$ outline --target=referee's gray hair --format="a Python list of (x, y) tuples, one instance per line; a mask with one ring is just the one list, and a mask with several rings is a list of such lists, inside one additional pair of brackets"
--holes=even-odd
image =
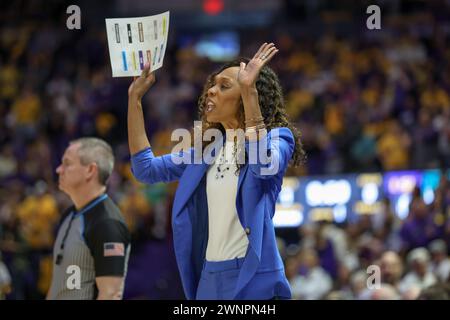
[(111, 147), (108, 143), (101, 139), (93, 137), (84, 137), (71, 141), (70, 144), (80, 143), (78, 151), (79, 158), (82, 165), (87, 165), (91, 163), (96, 163), (98, 170), (98, 176), (99, 182), (103, 185), (105, 185), (112, 172), (114, 165), (114, 158), (113, 151)]

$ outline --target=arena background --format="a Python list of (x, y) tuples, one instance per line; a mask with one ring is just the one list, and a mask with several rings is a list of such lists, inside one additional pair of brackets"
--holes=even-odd
[[(280, 51), (270, 65), (280, 75), (289, 115), (301, 131), (308, 159), (303, 167), (289, 170), (277, 206), (276, 221), (279, 244), (295, 299), (416, 299), (424, 291), (441, 298), (449, 297), (443, 284), (449, 281), (450, 211), (450, 1), (299, 1), (295, 0), (95, 1), (1, 1), (0, 13), (0, 299), (44, 299), (51, 276), (51, 251), (61, 212), (70, 205), (70, 200), (57, 189), (55, 169), (69, 140), (83, 136), (98, 136), (113, 144), (117, 164), (109, 184), (109, 193), (122, 209), (133, 236), (133, 246), (124, 295), (124, 299), (184, 299), (173, 251), (170, 224), (170, 211), (176, 184), (145, 186), (136, 182), (131, 175), (126, 130), (127, 94), (130, 78), (112, 78), (105, 29), (105, 18), (152, 15), (171, 10), (168, 46), (163, 68), (157, 71), (157, 83), (144, 98), (145, 119), (152, 146), (157, 155), (171, 151), (170, 133), (176, 128), (191, 128), (197, 116), (197, 99), (207, 75), (223, 62), (239, 55), (249, 56), (265, 41), (275, 42)], [(381, 290), (368, 291), (366, 286), (369, 265), (380, 265), (383, 285)], [(81, 8), (81, 30), (68, 30), (66, 7), (75, 3)], [(368, 5), (377, 4), (381, 10), (381, 30), (369, 30), (366, 25)]]

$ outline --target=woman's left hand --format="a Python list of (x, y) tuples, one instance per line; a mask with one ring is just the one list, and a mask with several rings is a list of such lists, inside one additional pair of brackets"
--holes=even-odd
[(239, 71), (238, 76), (238, 82), (240, 86), (244, 86), (249, 87), (255, 86), (259, 73), (263, 66), (269, 62), (275, 54), (279, 51), (273, 43), (268, 44), (264, 43), (259, 49), (252, 59), (246, 64), (243, 62), (241, 62)]

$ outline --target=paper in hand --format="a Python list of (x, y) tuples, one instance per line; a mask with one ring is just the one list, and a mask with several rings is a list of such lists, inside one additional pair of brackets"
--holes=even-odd
[(169, 11), (160, 14), (151, 16), (131, 18), (119, 18), (105, 19), (106, 25), (108, 43), (112, 72), (112, 77), (124, 77), (139, 76), (146, 63), (151, 61), (150, 71), (154, 71), (162, 67), (167, 43), (169, 24)]

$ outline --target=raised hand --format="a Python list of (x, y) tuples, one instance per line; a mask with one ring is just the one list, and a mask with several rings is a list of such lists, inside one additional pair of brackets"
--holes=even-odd
[(238, 76), (238, 83), (242, 86), (254, 86), (258, 77), (260, 71), (264, 65), (266, 65), (279, 50), (275, 46), (273, 43), (264, 43), (250, 61), (246, 64), (243, 62), (241, 62), (239, 71)]
[(139, 99), (141, 99), (153, 84), (154, 84), (155, 80), (155, 76), (154, 72), (150, 72), (150, 63), (147, 63), (142, 71), (141, 76), (137, 77), (136, 78), (135, 76), (133, 81), (129, 87), (128, 92), (129, 97), (133, 97)]

